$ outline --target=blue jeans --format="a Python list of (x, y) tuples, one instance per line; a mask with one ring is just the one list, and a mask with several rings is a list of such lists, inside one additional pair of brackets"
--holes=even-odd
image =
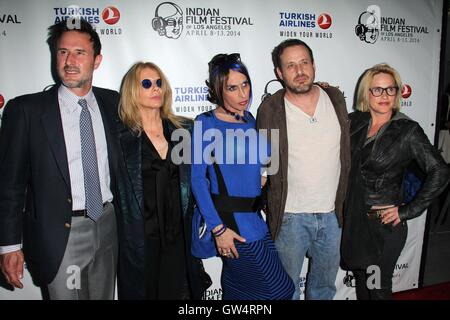
[(300, 275), (305, 255), (307, 254), (310, 261), (306, 285), (306, 299), (311, 300), (332, 300), (336, 292), (335, 283), (340, 261), (340, 249), (341, 229), (338, 224), (337, 218), (334, 211), (327, 213), (285, 213), (280, 232), (275, 242), (281, 260), (287, 272), (294, 282), (295, 286), (295, 291), (292, 299), (297, 301), (300, 297)]

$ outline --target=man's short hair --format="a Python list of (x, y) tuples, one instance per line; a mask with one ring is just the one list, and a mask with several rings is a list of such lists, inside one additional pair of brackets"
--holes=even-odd
[(312, 63), (314, 63), (314, 59), (312, 50), (311, 49), (304, 41), (297, 39), (287, 39), (275, 47), (272, 52), (272, 60), (274, 67), (275, 71), (277, 68), (281, 69), (281, 58), (280, 58), (284, 50), (285, 49), (289, 47), (296, 46), (302, 46), (306, 48), (309, 53), (311, 60)]
[(101, 52), (101, 44), (100, 39), (98, 34), (89, 22), (82, 18), (71, 18), (60, 22), (53, 25), (48, 28), (48, 35), (47, 42), (49, 46), (50, 50), (52, 54), (56, 54), (58, 43), (63, 33), (70, 31), (75, 31), (88, 34), (90, 36), (90, 40), (93, 44), (94, 53), (94, 57), (98, 56)]

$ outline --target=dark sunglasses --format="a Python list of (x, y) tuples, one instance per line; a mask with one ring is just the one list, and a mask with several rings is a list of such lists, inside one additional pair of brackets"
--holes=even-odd
[(207, 64), (210, 66), (220, 65), (227, 62), (232, 62), (230, 63), (237, 62), (241, 62), (240, 55), (239, 53), (234, 53), (230, 54), (218, 54), (212, 58), (212, 60)]
[[(145, 89), (150, 89), (152, 86), (152, 81), (149, 79), (143, 79), (141, 82), (142, 87)], [(162, 86), (162, 81), (161, 79), (157, 79), (156, 82), (156, 86), (159, 88), (163, 87)]]

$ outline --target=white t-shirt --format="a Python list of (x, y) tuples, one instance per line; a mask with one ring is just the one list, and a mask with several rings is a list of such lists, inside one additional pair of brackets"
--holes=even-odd
[(285, 98), (288, 145), (288, 190), (285, 211), (295, 213), (321, 213), (333, 211), (335, 207), (335, 200), (340, 174), (341, 165), (340, 160), (340, 140), (341, 130), (335, 110), (327, 94), (320, 88), (320, 94), (314, 116), (312, 118)]

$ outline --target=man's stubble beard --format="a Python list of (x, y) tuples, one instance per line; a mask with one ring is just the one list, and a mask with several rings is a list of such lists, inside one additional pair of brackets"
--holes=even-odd
[(313, 84), (314, 83), (309, 83), (311, 84), (305, 85), (296, 86), (296, 87), (286, 84), (286, 88), (290, 91), (295, 94), (305, 94), (311, 91)]

